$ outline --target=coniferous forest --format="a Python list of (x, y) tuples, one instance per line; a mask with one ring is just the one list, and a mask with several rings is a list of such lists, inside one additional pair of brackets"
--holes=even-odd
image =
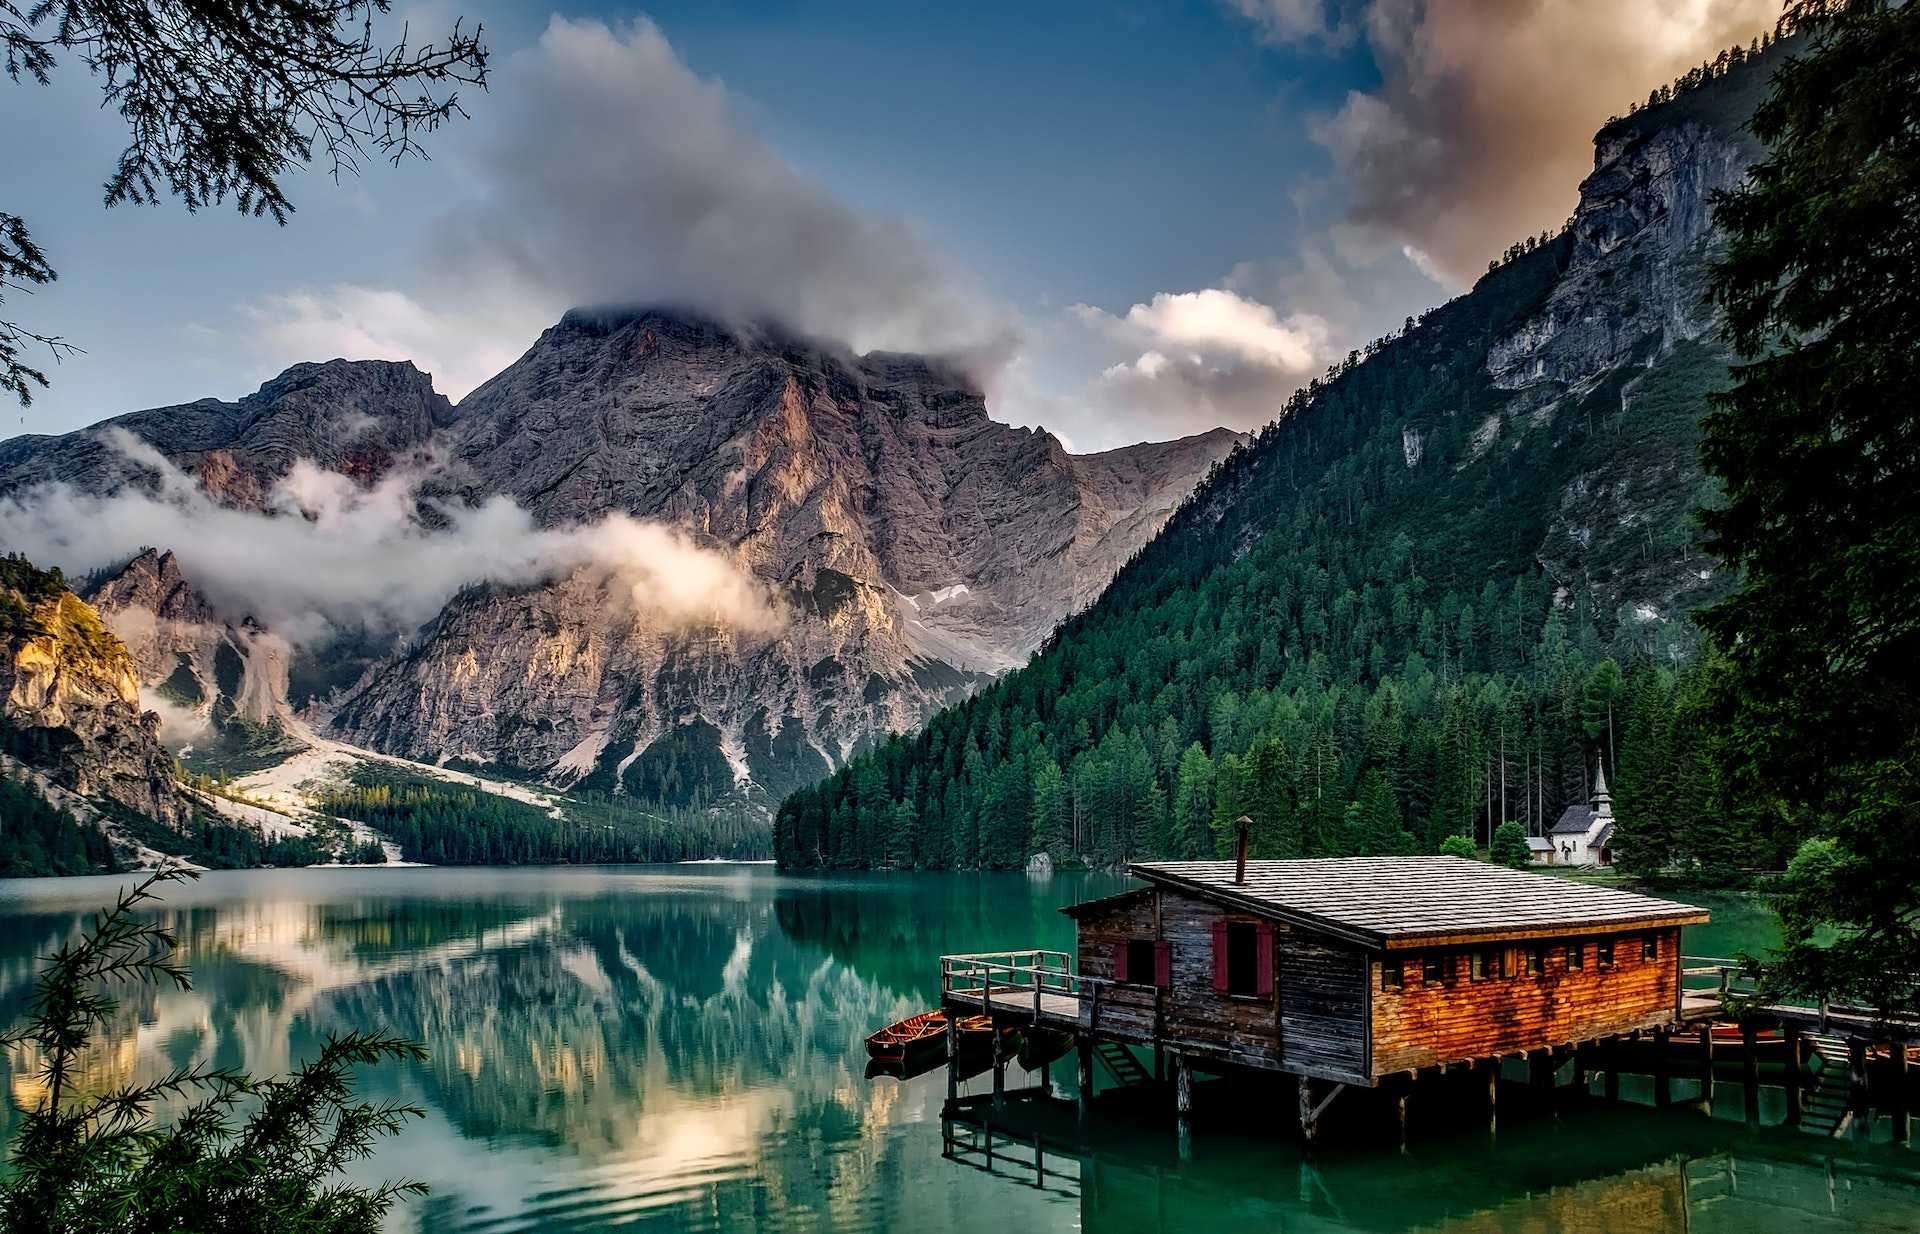
[(328, 790), (315, 805), (330, 815), (364, 822), (399, 845), (404, 860), (452, 865), (569, 864), (672, 861), (717, 856), (749, 861), (769, 856), (764, 822), (742, 809), (649, 809), (598, 794), (564, 800), (559, 816), (538, 805), (417, 775), (358, 768), (351, 784)]

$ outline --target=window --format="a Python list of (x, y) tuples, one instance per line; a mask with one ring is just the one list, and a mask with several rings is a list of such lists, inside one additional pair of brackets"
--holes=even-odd
[(1596, 942), (1596, 952), (1597, 964), (1601, 967), (1608, 967), (1612, 965), (1614, 960), (1614, 941), (1609, 938)]
[(1658, 938), (1656, 934), (1650, 933), (1643, 936), (1642, 943), (1642, 959), (1646, 961), (1653, 961), (1658, 959)]
[(1496, 979), (1504, 975), (1504, 952), (1499, 949), (1484, 949), (1472, 953), (1472, 979), (1476, 981)]
[(1534, 946), (1527, 949), (1525, 955), (1525, 971), (1528, 976), (1540, 976), (1544, 971), (1546, 951), (1544, 947)]
[(1384, 991), (1402, 989), (1404, 980), (1403, 960), (1395, 959), (1388, 959), (1381, 962), (1380, 988)]
[(1573, 943), (1566, 946), (1565, 950), (1566, 968), (1570, 971), (1581, 971), (1584, 967), (1585, 948), (1583, 943)]
[(1258, 929), (1253, 923), (1229, 923), (1227, 930), (1227, 992), (1231, 995), (1255, 995), (1258, 991)]
[(1126, 943), (1128, 980), (1144, 984), (1153, 983), (1155, 970), (1154, 957), (1154, 939), (1132, 939)]
[(1116, 981), (1145, 985), (1170, 986), (1170, 944), (1163, 940), (1136, 938), (1110, 945), (1113, 962), (1113, 977)]
[(1423, 974), (1423, 985), (1428, 986), (1440, 985), (1446, 978), (1446, 957), (1437, 955), (1430, 955), (1423, 958), (1422, 964)]

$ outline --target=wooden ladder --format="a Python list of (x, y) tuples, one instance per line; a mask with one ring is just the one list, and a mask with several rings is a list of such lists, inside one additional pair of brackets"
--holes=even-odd
[(1104, 1039), (1096, 1041), (1092, 1050), (1119, 1084), (1126, 1086), (1133, 1086), (1149, 1083), (1153, 1076), (1138, 1060), (1129, 1048), (1118, 1042)]
[(1850, 1062), (1846, 1040), (1830, 1034), (1807, 1033), (1802, 1036), (1820, 1063), (1814, 1074), (1814, 1084), (1803, 1102), (1801, 1124), (1805, 1130), (1827, 1137), (1842, 1137), (1850, 1125), (1852, 1117), (1850, 1099)]

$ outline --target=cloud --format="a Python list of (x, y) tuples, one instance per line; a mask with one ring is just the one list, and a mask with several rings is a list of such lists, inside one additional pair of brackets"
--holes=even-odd
[(1265, 41), (1280, 44), (1317, 40), (1333, 45), (1345, 44), (1352, 36), (1352, 26), (1342, 20), (1337, 1), (1323, 0), (1227, 0), (1230, 7), (1258, 27)]
[(1106, 365), (1087, 397), (1107, 407), (1112, 416), (1143, 422), (1160, 431), (1190, 432), (1223, 423), (1246, 428), (1272, 420), (1289, 393), (1325, 365), (1329, 330), (1326, 321), (1313, 313), (1295, 312), (1283, 318), (1272, 306), (1227, 288), (1208, 288), (1190, 292), (1161, 292), (1117, 315), (1086, 304), (1072, 306), (1072, 317), (1130, 357)]
[(517, 355), (568, 307), (647, 304), (686, 307), (732, 321), (770, 320), (865, 351), (878, 348), (1003, 358), (1012, 343), (1009, 318), (904, 220), (859, 211), (792, 165), (746, 125), (724, 84), (693, 73), (654, 24), (643, 17), (617, 27), (555, 16), (537, 42), (504, 65), (484, 119), (486, 143), (468, 170), (472, 191), (437, 219), (416, 271), (399, 287), (337, 285), (264, 300), (249, 310), (258, 338), (280, 358), (421, 356), (442, 389), (458, 397)]
[(535, 585), (584, 571), (598, 577), (614, 602), (631, 608), (635, 618), (671, 628), (718, 621), (748, 633), (775, 633), (783, 622), (778, 605), (761, 584), (731, 559), (670, 528), (617, 514), (573, 527), (543, 528), (505, 496), (471, 508), (433, 503), (421, 494), (426, 471), (392, 474), (368, 490), (302, 459), (277, 483), (262, 513), (221, 506), (149, 444), (121, 429), (111, 429), (108, 442), (152, 476), (151, 490), (130, 486), (110, 496), (87, 494), (55, 482), (0, 500), (0, 543), (79, 574), (118, 564), (148, 545), (173, 549), (187, 576), (229, 620), (252, 615), (294, 642), (310, 643), (341, 627), (404, 633), (431, 619), (460, 588), (477, 583)]
[[(1377, 89), (1351, 92), (1337, 112), (1310, 122), (1311, 137), (1328, 150), (1350, 194), (1344, 239), (1350, 249), (1399, 254), (1457, 287), (1468, 283), (1508, 244), (1564, 222), (1577, 202), (1577, 185), (1591, 166), (1591, 136), (1609, 116), (1735, 41), (1744, 42), (1774, 23), (1777, 0), (1373, 0), (1358, 20), (1382, 79)], [(1313, 38), (1324, 7), (1309, 0), (1234, 0), (1268, 40), (1297, 42)]]

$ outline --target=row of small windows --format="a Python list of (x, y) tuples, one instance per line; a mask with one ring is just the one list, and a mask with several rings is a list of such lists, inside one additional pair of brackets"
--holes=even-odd
[[(1403, 989), (1409, 966), (1420, 970), (1423, 986), (1452, 985), (1459, 979), (1464, 956), (1467, 977), (1476, 982), (1516, 976), (1515, 966), (1525, 976), (1539, 976), (1545, 972), (1550, 952), (1557, 952), (1564, 971), (1584, 971), (1587, 962), (1588, 944), (1581, 942), (1554, 945), (1537, 944), (1521, 948), (1491, 947), (1465, 952), (1432, 953), (1410, 958), (1390, 958), (1382, 961), (1380, 983), (1383, 990)], [(1617, 940), (1605, 937), (1592, 943), (1593, 961), (1599, 968), (1609, 968), (1615, 963)], [(1658, 935), (1651, 933), (1637, 936), (1643, 962), (1657, 960), (1659, 951)]]

